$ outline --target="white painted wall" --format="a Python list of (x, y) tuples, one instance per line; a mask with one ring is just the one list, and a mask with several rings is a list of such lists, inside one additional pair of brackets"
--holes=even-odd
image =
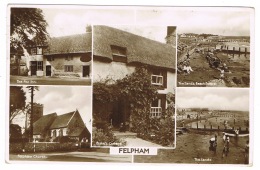
[(110, 78), (113, 80), (121, 79), (125, 77), (128, 74), (134, 73), (135, 67), (131, 66), (126, 66), (126, 64), (125, 63), (117, 62), (106, 63), (97, 61), (93, 61), (93, 81), (95, 82), (106, 79), (106, 78)]
[(167, 88), (163, 90), (158, 90), (158, 93), (163, 94), (168, 94), (166, 93), (170, 92), (174, 94), (175, 92), (175, 90), (174, 90), (176, 86), (175, 84), (176, 82), (176, 74), (172, 72), (167, 71)]
[[(110, 78), (113, 80), (121, 79), (125, 77), (128, 74), (130, 74), (134, 72), (135, 71), (135, 67), (133, 66), (127, 66), (125, 63), (117, 62), (106, 63), (97, 61), (93, 61), (93, 81), (96, 82), (101, 80), (105, 80), (106, 78)], [(174, 93), (175, 86), (176, 80), (176, 74), (172, 72), (167, 71), (167, 88), (163, 90), (158, 90), (158, 93), (162, 94), (166, 94), (169, 92)]]
[(67, 130), (69, 129), (66, 128), (61, 129), (63, 130), (63, 136), (67, 136)]

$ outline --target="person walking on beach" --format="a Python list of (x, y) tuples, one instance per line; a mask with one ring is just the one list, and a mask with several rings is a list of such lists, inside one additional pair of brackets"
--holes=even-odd
[(225, 133), (224, 134), (223, 138), (224, 144), (224, 146), (222, 152), (222, 158), (226, 156), (227, 158), (229, 151), (229, 146), (230, 140), (229, 136)]
[(245, 150), (245, 156), (244, 154), (245, 158), (245, 164), (248, 164), (249, 162), (249, 140), (246, 141)]
[(225, 142), (222, 152), (222, 158), (227, 157), (228, 153), (228, 148)]
[(190, 59), (190, 55), (188, 50), (187, 52), (187, 56), (186, 54), (188, 61)]
[(211, 138), (209, 142), (210, 144), (209, 150), (211, 151), (215, 151), (214, 152), (216, 155), (217, 141), (217, 135), (214, 136), (216, 137)]

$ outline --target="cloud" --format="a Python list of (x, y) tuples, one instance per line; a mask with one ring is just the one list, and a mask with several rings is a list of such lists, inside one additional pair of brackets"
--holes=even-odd
[(49, 25), (48, 27), (48, 31), (52, 37), (84, 33), (86, 26), (91, 24), (104, 25), (139, 25), (162, 26), (172, 25), (177, 27), (179, 33), (189, 32), (196, 33), (209, 33), (223, 35), (250, 35), (250, 9), (245, 8), (205, 7), (151, 7), (139, 8), (135, 9), (133, 8), (101, 7), (87, 7), (69, 8), (65, 6), (61, 6), (60, 8), (43, 8), (44, 15)]
[(176, 103), (178, 108), (207, 108), (219, 110), (235, 110), (248, 111), (249, 109), (249, 90), (245, 89), (216, 89), (186, 88), (184, 89), (182, 88), (177, 90)]
[(222, 35), (238, 35), (236, 36), (245, 35), (250, 35), (250, 10), (246, 8), (226, 8), (214, 7), (216, 8), (204, 7), (198, 8), (192, 7), (193, 8), (187, 7), (180, 7), (178, 8), (157, 8), (137, 11), (137, 24), (158, 25), (177, 25), (177, 29), (179, 33), (208, 33)]
[[(77, 109), (80, 113), (84, 122), (85, 122), (88, 128), (91, 128), (90, 120), (92, 117), (92, 94), (91, 89), (90, 87), (72, 86), (39, 86), (39, 91), (35, 91), (34, 100), (36, 102), (44, 105), (44, 115), (56, 112), (58, 115), (67, 113), (73, 111)], [(27, 93), (27, 102), (30, 102), (30, 94)], [(28, 90), (24, 88), (27, 92)]]
[(44, 8), (43, 11), (45, 18), (49, 25), (47, 29), (51, 37), (55, 37), (62, 36), (77, 34), (85, 33), (86, 27), (87, 25), (96, 24), (100, 25), (101, 24), (120, 24), (125, 25), (130, 23), (134, 23), (134, 12), (133, 10), (121, 9), (95, 9), (81, 8), (77, 9), (71, 8), (64, 8), (63, 10), (59, 9), (51, 8)]

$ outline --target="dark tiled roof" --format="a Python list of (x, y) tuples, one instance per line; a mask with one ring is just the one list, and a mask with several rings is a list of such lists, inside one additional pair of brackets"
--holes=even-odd
[(46, 50), (45, 48), (44, 55), (67, 54), (70, 53), (87, 53), (92, 51), (92, 34), (90, 33), (86, 33), (84, 34), (80, 34), (67, 36), (51, 38), (50, 39), (48, 42), (48, 46)]
[(50, 114), (43, 116), (39, 119), (33, 124), (33, 133), (34, 135), (38, 135), (44, 133), (44, 131), (48, 130), (51, 125), (57, 116), (57, 114), (55, 113), (51, 113), (53, 114)]
[(68, 134), (68, 136), (72, 136), (70, 137), (76, 136), (80, 136), (84, 129), (85, 128), (75, 128), (77, 129), (70, 130)]
[(160, 67), (171, 69), (175, 69), (175, 63), (176, 49), (170, 45), (159, 42), (140, 36), (124, 31), (106, 26), (93, 26), (93, 34), (94, 32), (93, 39), (94, 37), (93, 52), (94, 56), (102, 57), (108, 59), (112, 62), (112, 56), (111, 45), (127, 48), (127, 63), (140, 63)]
[(59, 128), (66, 127), (74, 114), (75, 111), (72, 111), (74, 112), (70, 112), (62, 115), (57, 116), (57, 117), (52, 124), (50, 128), (51, 129), (55, 129)]

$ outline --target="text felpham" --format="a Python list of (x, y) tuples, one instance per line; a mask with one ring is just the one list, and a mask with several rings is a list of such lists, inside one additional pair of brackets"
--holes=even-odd
[(153, 147), (148, 148), (146, 147), (137, 147), (133, 148), (121, 147), (111, 147), (110, 150), (110, 154), (115, 155), (157, 155), (157, 148)]

